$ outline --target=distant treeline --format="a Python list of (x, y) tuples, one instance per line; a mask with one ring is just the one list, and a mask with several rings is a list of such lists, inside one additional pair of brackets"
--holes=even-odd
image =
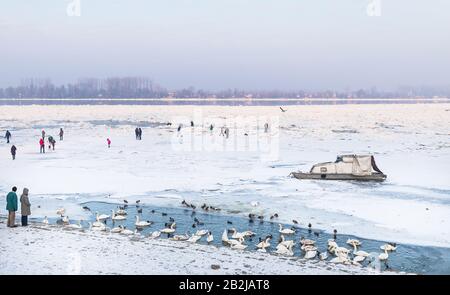
[(293, 90), (289, 91), (279, 90), (258, 90), (230, 89), (214, 91), (198, 89), (191, 87), (182, 89), (172, 90), (167, 89), (155, 83), (151, 79), (144, 77), (113, 77), (104, 79), (90, 78), (80, 79), (75, 83), (70, 83), (58, 86), (52, 83), (50, 79), (26, 79), (21, 82), (20, 86), (12, 87), (0, 88), (0, 98), (117, 98), (164, 98), (168, 97), (179, 98), (293, 98), (408, 98), (419, 98), (450, 97), (450, 87), (446, 88), (421, 87), (417, 88), (411, 87), (401, 87), (394, 91), (380, 91), (375, 88), (343, 91), (326, 90), (320, 91)]

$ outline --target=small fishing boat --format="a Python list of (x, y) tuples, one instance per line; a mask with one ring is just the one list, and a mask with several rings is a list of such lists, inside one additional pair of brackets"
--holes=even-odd
[(313, 165), (309, 173), (299, 172), (292, 172), (291, 174), (294, 178), (301, 179), (310, 179), (333, 180), (346, 180), (369, 181), (384, 181), (387, 176), (378, 168), (372, 155), (339, 155), (335, 162), (326, 162)]

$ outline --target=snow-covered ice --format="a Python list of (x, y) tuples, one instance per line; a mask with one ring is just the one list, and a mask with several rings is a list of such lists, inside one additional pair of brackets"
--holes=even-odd
[[(95, 200), (120, 203), (123, 198), (160, 206), (179, 206), (182, 199), (199, 204), (206, 203), (223, 209), (223, 213), (246, 215), (250, 212), (268, 215), (277, 212), (281, 221), (289, 223), (296, 218), (302, 227), (311, 222), (315, 228), (368, 238), (414, 244), (450, 247), (450, 175), (448, 168), (450, 161), (450, 104), (375, 104), (371, 105), (338, 105), (288, 106), (283, 114), (277, 106), (133, 106), (129, 105), (103, 106), (0, 106), (0, 130), (9, 129), (12, 133), (12, 143), (17, 146), (17, 159), (12, 162), (5, 139), (0, 143), (0, 194), (5, 195), (13, 185), (30, 188), (33, 216), (54, 216), (56, 207), (65, 206), (71, 218), (84, 217), (79, 202)], [(301, 181), (288, 177), (290, 171), (308, 170), (313, 163), (335, 160), (336, 155), (344, 153), (373, 153), (381, 170), (388, 175), (387, 181), (381, 184), (344, 182)], [(60, 127), (65, 129), (64, 142), (57, 141), (55, 151), (39, 154), (38, 140), (42, 129), (56, 138)], [(264, 152), (242, 150), (255, 138), (261, 142), (268, 142), (276, 158), (266, 158)], [(220, 124), (241, 121), (246, 118), (259, 119), (259, 131), (254, 120), (248, 120), (246, 125), (230, 129), (230, 139), (219, 136)], [(143, 130), (143, 141), (134, 140), (134, 128), (139, 125)], [(264, 134), (262, 130), (265, 119), (271, 123), (270, 133)], [(4, 214), (4, 198), (0, 198), (0, 214)], [(112, 139), (112, 147), (107, 149), (106, 138)], [(179, 135), (177, 129), (179, 121), (184, 124)], [(211, 134), (208, 128), (212, 122), (216, 127)], [(189, 127), (191, 118), (195, 123), (195, 129)], [(171, 126), (165, 125), (166, 121), (175, 123)]]

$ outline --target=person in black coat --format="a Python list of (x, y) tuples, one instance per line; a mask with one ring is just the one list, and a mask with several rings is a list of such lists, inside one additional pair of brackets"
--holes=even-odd
[(11, 150), (12, 159), (15, 160), (16, 153), (17, 147), (16, 149), (15, 145), (12, 145)]
[(7, 138), (7, 143), (10, 143), (10, 139), (12, 135), (11, 134), (9, 130), (7, 130), (5, 136), (6, 140)]

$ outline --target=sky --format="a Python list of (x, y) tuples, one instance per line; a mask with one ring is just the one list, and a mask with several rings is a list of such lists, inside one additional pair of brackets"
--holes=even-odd
[[(57, 84), (70, 82), (83, 77), (146, 76), (169, 88), (193, 87), (214, 90), (229, 88), (262, 89), (351, 89), (375, 87), (382, 89), (392, 89), (404, 85), (437, 87), (450, 85), (450, 1), (446, 0), (243, 0), (38, 0), (0, 0), (0, 87), (19, 84), (21, 79), (33, 77), (50, 78)], [(73, 4), (80, 1), (79, 17), (76, 11)]]

